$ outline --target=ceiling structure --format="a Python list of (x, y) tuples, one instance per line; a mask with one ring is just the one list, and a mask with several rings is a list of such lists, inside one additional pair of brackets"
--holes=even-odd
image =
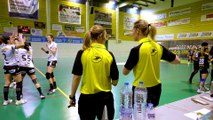
[(120, 7), (138, 7), (143, 10), (152, 10), (153, 12), (158, 11), (164, 10), (168, 9), (172, 7), (176, 7), (188, 4), (193, 3), (200, 1), (203, 1), (201, 0), (118, 0), (116, 1), (120, 4), (118, 5), (123, 5), (125, 2), (125, 5)]

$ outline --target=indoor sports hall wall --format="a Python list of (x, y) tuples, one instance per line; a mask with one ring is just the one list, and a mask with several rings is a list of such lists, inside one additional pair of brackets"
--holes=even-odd
[[(170, 40), (206, 40), (213, 39), (213, 33), (212, 29), (213, 23), (213, 10), (211, 6), (212, 6), (213, 2), (212, 0), (204, 0), (199, 2), (198, 2), (178, 7), (171, 8), (167, 10), (157, 12), (156, 14), (161, 15), (161, 19), (160, 17), (159, 20), (156, 20), (156, 24), (158, 25), (158, 35), (174, 35), (174, 39), (167, 39)], [(161, 39), (163, 40), (158, 40), (161, 41), (166, 41), (165, 40)]]
[[(123, 61), (116, 61), (119, 62), (124, 62), (126, 60), (131, 48), (134, 46), (135, 46), (139, 43), (138, 42), (130, 41), (125, 41), (121, 43), (117, 43), (116, 41), (112, 40), (111, 39), (108, 43), (108, 50), (113, 52), (116, 58), (120, 57), (118, 59)], [(74, 59), (79, 49), (80, 50), (82, 48), (82, 44), (72, 44), (58, 43), (58, 53), (59, 51), (58, 55), (59, 59), (62, 58), (72, 58)], [(45, 43), (32, 42), (33, 52), (33, 57), (36, 58), (47, 58), (47, 56), (42, 50), (41, 52), (41, 47), (45, 47)], [(0, 58), (2, 57), (0, 54)]]

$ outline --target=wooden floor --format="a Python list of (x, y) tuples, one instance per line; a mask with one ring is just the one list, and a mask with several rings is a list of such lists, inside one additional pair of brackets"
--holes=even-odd
[[(59, 58), (57, 67), (54, 73), (56, 77), (58, 86), (57, 92), (52, 95), (46, 95), (49, 88), (48, 82), (43, 75), (46, 73), (46, 58), (35, 58), (34, 62), (38, 71), (36, 73), (39, 82), (40, 82), (42, 89), (46, 96), (46, 100), (40, 100), (39, 95), (31, 80), (27, 76), (24, 80), (24, 85), (23, 89), (24, 99), (27, 99), (29, 101), (25, 104), (20, 106), (16, 106), (13, 101), (13, 103), (6, 106), (2, 106), (3, 98), (3, 94), (4, 76), (2, 68), (0, 73), (0, 112), (1, 120), (77, 120), (79, 119), (77, 110), (77, 106), (69, 109), (67, 108), (69, 100), (66, 96), (70, 94), (71, 86), (71, 77), (72, 79), (71, 71), (73, 63), (73, 58)], [(162, 90), (162, 95), (160, 101), (160, 105), (162, 105), (178, 100), (197, 94), (196, 92), (199, 80), (198, 74), (194, 77), (192, 85), (188, 84), (188, 79), (193, 69), (192, 64), (186, 64), (172, 65), (162, 61), (161, 66), (161, 77), (163, 92)], [(124, 76), (120, 73), (120, 80), (117, 86), (113, 87), (113, 91), (115, 102), (115, 109), (116, 111), (114, 119), (118, 119), (119, 114), (119, 92), (124, 83), (128, 81), (131, 85), (133, 80), (133, 75), (131, 72), (129, 76)], [(9, 95), (15, 101), (15, 90), (11, 87)], [(77, 100), (78, 99), (80, 91), (78, 89), (76, 96)], [(119, 71), (123, 70), (123, 65), (119, 65)], [(0, 60), (0, 67), (2, 67), (3, 60)], [(209, 82), (209, 76), (208, 79)]]

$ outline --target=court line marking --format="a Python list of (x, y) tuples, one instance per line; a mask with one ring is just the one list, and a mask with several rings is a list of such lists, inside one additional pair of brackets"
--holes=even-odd
[[(62, 95), (64, 95), (69, 101), (69, 96), (62, 90), (58, 87), (57, 86), (57, 90), (60, 90), (58, 91), (62, 93)], [(36, 67), (34, 68), (46, 79), (45, 75), (43, 74), (45, 73), (43, 73)]]

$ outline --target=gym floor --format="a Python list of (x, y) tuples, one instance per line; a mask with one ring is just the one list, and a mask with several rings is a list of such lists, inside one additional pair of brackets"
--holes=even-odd
[[(3, 94), (4, 78), (3, 69), (1, 69), (0, 74), (0, 103), (1, 101), (0, 108), (0, 112), (1, 120), (79, 120), (78, 111), (77, 107), (67, 108), (69, 101), (68, 96), (70, 93), (72, 76), (71, 72), (74, 58), (59, 58), (57, 66), (54, 73), (57, 81), (58, 89), (54, 94), (50, 95), (46, 95), (49, 88), (49, 84), (44, 75), (46, 72), (46, 62), (47, 62), (46, 58), (35, 58), (34, 61), (37, 70), (36, 73), (39, 82), (40, 82), (43, 92), (47, 98), (43, 100), (40, 100), (39, 95), (34, 85), (28, 76), (24, 77), (23, 88), (23, 93), (24, 99), (28, 100), (28, 103), (18, 106), (16, 106), (14, 102), (6, 106), (2, 106), (3, 98)], [(199, 80), (199, 74), (196, 75), (193, 80), (193, 84), (188, 84), (188, 79), (193, 69), (193, 64), (186, 64), (186, 62), (178, 65), (173, 65), (166, 62), (161, 62), (161, 73), (162, 89), (162, 93), (160, 101), (160, 106), (169, 103), (192, 96), (197, 94), (196, 92)], [(131, 86), (133, 79), (133, 74), (132, 72), (127, 76), (122, 75), (123, 64), (117, 66), (120, 72), (119, 81), (118, 85), (112, 89), (114, 95), (115, 103), (115, 115), (114, 119), (119, 119), (119, 92), (124, 83), (128, 81)], [(15, 101), (16, 96), (14, 87), (10, 89), (9, 97)], [(79, 88), (76, 95), (77, 101), (80, 93)], [(0, 59), (0, 63), (3, 63), (2, 59)], [(0, 64), (0, 68), (3, 68), (2, 64)], [(210, 78), (209, 75), (207, 82)]]

